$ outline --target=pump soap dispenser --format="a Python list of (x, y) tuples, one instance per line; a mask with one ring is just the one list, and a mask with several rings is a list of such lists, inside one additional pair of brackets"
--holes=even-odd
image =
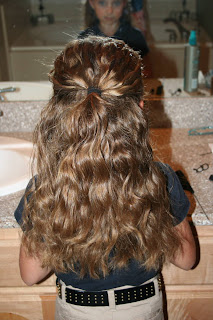
[(185, 50), (184, 71), (184, 90), (188, 92), (190, 92), (197, 91), (198, 85), (198, 80), (199, 60), (199, 48), (197, 44), (196, 32), (197, 31), (193, 30), (190, 32), (189, 43), (186, 45)]

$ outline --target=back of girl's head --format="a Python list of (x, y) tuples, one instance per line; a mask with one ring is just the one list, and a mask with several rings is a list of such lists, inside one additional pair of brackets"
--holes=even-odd
[[(73, 171), (83, 187), (97, 180), (103, 181), (112, 179), (117, 175), (123, 174), (124, 180), (130, 167), (136, 162), (147, 164), (152, 156), (148, 141), (148, 127), (145, 115), (138, 105), (143, 96), (142, 65), (140, 56), (122, 41), (92, 36), (87, 38), (76, 40), (68, 44), (63, 52), (56, 58), (53, 69), (50, 74), (50, 79), (53, 84), (53, 96), (49, 103), (42, 113), (41, 120), (35, 132), (35, 142), (37, 146), (37, 167), (41, 177), (45, 177), (55, 184), (55, 179), (66, 178), (62, 170)], [(112, 172), (117, 173), (113, 177)], [(121, 188), (123, 183), (121, 179)]]
[(65, 49), (55, 60), (54, 68), (50, 74), (50, 78), (53, 84), (54, 94), (51, 101), (51, 107), (48, 111), (47, 117), (53, 117), (55, 122), (57, 118), (58, 137), (55, 132), (56, 141), (62, 140), (69, 136), (69, 144), (85, 143), (86, 140), (95, 141), (95, 145), (103, 149), (103, 141), (108, 142), (116, 139), (116, 135), (125, 133), (125, 144), (129, 143), (130, 146), (136, 143), (140, 135), (147, 133), (147, 124), (139, 105), (139, 103), (143, 96), (142, 67), (141, 59), (137, 53), (131, 49), (121, 41), (105, 38), (91, 36), (85, 39), (76, 40), (68, 44)]
[(68, 44), (65, 49), (56, 59), (54, 64), (54, 68), (50, 74), (50, 79), (53, 83), (55, 95), (57, 94), (58, 98), (62, 98), (63, 94), (62, 88), (69, 89), (69, 92), (75, 95), (77, 91), (81, 91), (82, 99), (85, 98), (87, 89), (92, 86), (101, 89), (103, 97), (111, 96), (115, 97), (127, 95), (130, 96), (138, 96), (139, 100), (143, 96), (142, 74), (142, 64), (140, 56), (122, 41), (103, 37), (90, 36), (85, 39), (81, 39), (75, 40)]
[(42, 112), (40, 121), (35, 130), (36, 156), (38, 176), (36, 186), (32, 186), (30, 199), (26, 207), (23, 227), (25, 231), (23, 239), (30, 254), (37, 251), (42, 253), (43, 266), (50, 266), (57, 271), (76, 270), (76, 266), (80, 266), (80, 272), (82, 276), (88, 273), (93, 277), (106, 274), (112, 269), (126, 266), (129, 260), (133, 258), (144, 264), (147, 268), (158, 267), (163, 255), (172, 255), (176, 246), (176, 239), (171, 232), (172, 221), (169, 217), (169, 205), (165, 179), (153, 161), (151, 148), (149, 144), (147, 122), (143, 111), (138, 105), (143, 96), (142, 68), (140, 56), (121, 41), (91, 36), (87, 38), (76, 40), (68, 44), (65, 49), (56, 59), (50, 77), (53, 84), (54, 95)]

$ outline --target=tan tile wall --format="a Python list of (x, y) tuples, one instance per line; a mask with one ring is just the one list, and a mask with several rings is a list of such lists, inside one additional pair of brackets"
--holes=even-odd
[(28, 26), (30, 22), (29, 17), (30, 19), (30, 0), (20, 0), (22, 1), (13, 0), (7, 1), (9, 0), (0, 0), (0, 5), (4, 6), (5, 17), (8, 36), (9, 47), (13, 42), (15, 38), (16, 39), (23, 31)]
[[(147, 8), (150, 20), (151, 19), (163, 19), (169, 16), (172, 11), (182, 11), (183, 9), (182, 5), (182, 1), (178, 0), (144, 0), (146, 3)], [(191, 11), (189, 12), (195, 12), (196, 10), (196, 0), (188, 0), (190, 1), (186, 1), (186, 9)]]

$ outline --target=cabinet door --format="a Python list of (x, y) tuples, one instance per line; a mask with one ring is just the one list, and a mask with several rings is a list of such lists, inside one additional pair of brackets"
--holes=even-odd
[[(16, 294), (14, 293), (13, 295), (9, 294), (0, 295), (0, 320), (20, 320), (24, 319), (29, 320), (43, 320), (42, 307), (41, 300), (38, 296), (34, 295)], [(5, 318), (1, 315), (5, 315), (6, 314)]]
[(24, 319), (31, 320), (54, 320), (56, 291), (55, 280), (55, 275), (53, 275), (48, 279), (40, 284), (29, 287), (25, 285), (20, 276), (19, 269), (19, 248), (20, 244), (19, 229), (2, 229), (0, 232), (0, 306), (0, 320), (5, 320), (9, 319), (14, 320), (20, 320)]
[(199, 290), (200, 289), (198, 286), (197, 290), (192, 288), (190, 292), (181, 290), (182, 292), (178, 294), (178, 288), (176, 288), (176, 292), (167, 292), (167, 300), (168, 320), (208, 320), (213, 319), (213, 293), (212, 288), (208, 288)]
[(43, 320), (54, 320), (55, 318), (55, 306), (56, 294), (51, 294), (53, 295), (48, 294), (50, 295), (42, 295), (40, 296), (42, 303)]
[(15, 314), (7, 313), (0, 313), (0, 320), (26, 320), (28, 319), (21, 316)]

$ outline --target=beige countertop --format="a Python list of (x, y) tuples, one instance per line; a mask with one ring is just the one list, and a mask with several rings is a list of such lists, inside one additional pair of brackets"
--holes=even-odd
[[(157, 160), (167, 163), (175, 170), (182, 170), (187, 177), (194, 191), (196, 198), (186, 190), (186, 192), (191, 204), (189, 214), (195, 225), (213, 225), (213, 182), (209, 180), (210, 175), (213, 174), (213, 156), (209, 144), (213, 142), (213, 135), (189, 136), (187, 128), (160, 128), (156, 129), (151, 129), (151, 136), (153, 148), (156, 160)], [(20, 191), (10, 195), (0, 197), (0, 228), (16, 228), (18, 226), (13, 215), (14, 211), (17, 206), (24, 191)], [(17, 137), (22, 139), (31, 140), (32, 138), (32, 133), (26, 132), (4, 132), (6, 133), (1, 132), (0, 135)], [(209, 169), (205, 171), (198, 173), (193, 169), (198, 167), (204, 163), (209, 163)]]
[[(194, 191), (195, 197), (189, 191), (185, 191), (190, 201), (191, 205), (189, 213), (193, 221), (197, 225), (208, 225), (213, 224), (213, 182), (209, 180), (210, 175), (213, 174), (213, 156), (209, 144), (213, 144), (213, 135), (209, 134), (210, 135), (190, 136), (188, 133), (189, 129), (178, 128), (172, 129), (163, 128), (161, 129), (152, 129), (153, 150), (155, 151), (155, 157), (161, 161), (167, 163), (175, 170), (182, 170), (190, 183)], [(208, 163), (209, 169), (198, 174), (194, 169), (205, 163)], [(204, 215), (203, 209), (205, 213)]]

